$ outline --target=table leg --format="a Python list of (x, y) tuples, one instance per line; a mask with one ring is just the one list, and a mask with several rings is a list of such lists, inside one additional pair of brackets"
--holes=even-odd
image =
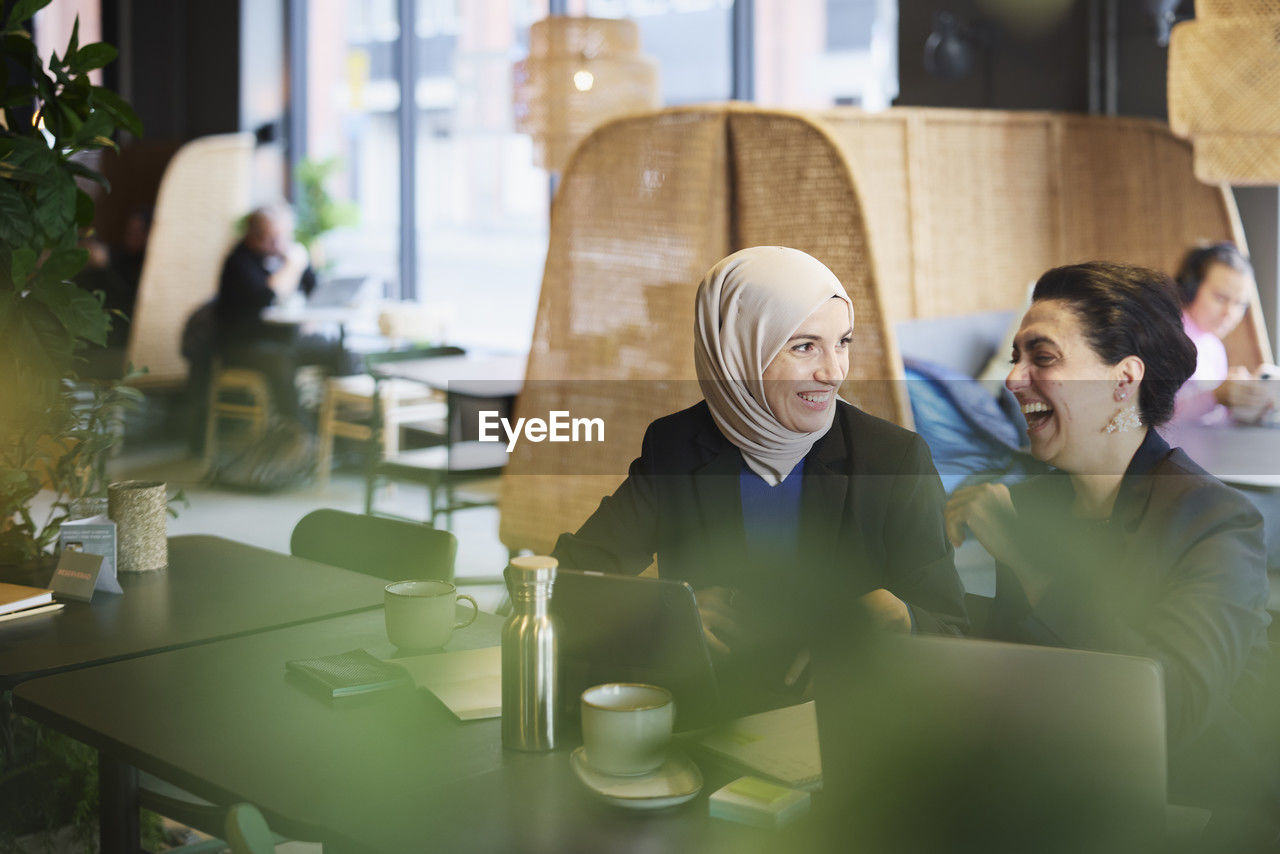
[(136, 768), (116, 760), (99, 751), (99, 803), (100, 845), (101, 854), (138, 854), (141, 848), (139, 818), (138, 775)]

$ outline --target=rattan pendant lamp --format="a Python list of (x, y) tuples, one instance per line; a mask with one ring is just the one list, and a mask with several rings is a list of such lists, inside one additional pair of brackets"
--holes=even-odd
[(623, 114), (657, 108), (659, 104), (657, 63), (640, 53), (638, 26), (631, 20), (584, 17), (552, 16), (532, 24), (529, 55), (514, 66), (515, 130), (533, 136), (535, 164), (555, 173), (564, 169), (578, 142), (603, 122)]
[(1280, 0), (1196, 0), (1197, 19), (1175, 25), (1170, 43), (1168, 77), (1169, 124), (1174, 133), (1193, 142), (1195, 175), (1204, 182), (1240, 185), (1280, 185)]

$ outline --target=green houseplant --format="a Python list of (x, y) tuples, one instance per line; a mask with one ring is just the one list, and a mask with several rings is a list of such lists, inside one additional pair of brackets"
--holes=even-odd
[[(90, 82), (89, 72), (112, 62), (118, 51), (105, 43), (79, 44), (78, 20), (64, 53), (42, 60), (24, 24), (51, 0), (16, 0), (0, 30), (0, 269), (0, 565), (31, 564), (47, 552), (74, 501), (102, 491), (102, 463), (113, 440), (106, 413), (138, 399), (136, 390), (119, 384), (88, 391), (75, 384), (79, 350), (87, 344), (104, 344), (111, 319), (100, 298), (72, 282), (88, 258), (77, 242), (94, 217), (94, 201), (76, 180), (107, 184), (101, 175), (76, 158), (84, 152), (117, 147), (111, 137), (120, 128), (140, 136), (142, 127), (132, 108), (116, 94)], [(44, 485), (54, 489), (54, 511), (43, 521), (32, 518), (31, 502)]]
[[(118, 51), (105, 43), (79, 44), (78, 20), (64, 52), (42, 59), (24, 25), (51, 0), (14, 0), (0, 26), (0, 567), (9, 567), (15, 580), (42, 582), (48, 566), (42, 567), (60, 526), (78, 500), (105, 493), (104, 462), (117, 435), (112, 426), (121, 410), (137, 403), (139, 392), (121, 382), (78, 383), (79, 352), (87, 344), (104, 344), (111, 320), (99, 297), (72, 283), (88, 258), (78, 241), (94, 217), (94, 200), (76, 181), (91, 181), (107, 187), (103, 177), (78, 159), (85, 152), (116, 147), (111, 137), (119, 128), (141, 136), (141, 124), (131, 107), (115, 93), (91, 83), (88, 73), (113, 61)], [(69, 825), (74, 843), (89, 850), (96, 825), (96, 753), (78, 742), (8, 714), (8, 696), (0, 696), (0, 712), (9, 723), (0, 753), (0, 850), (11, 850), (21, 835)], [(44, 519), (33, 518), (32, 501), (45, 486), (54, 494), (52, 509)], [(143, 833), (153, 845), (158, 839), (158, 819), (147, 815)]]
[(353, 203), (335, 200), (329, 192), (327, 184), (341, 167), (341, 161), (335, 157), (321, 160), (307, 158), (300, 161), (296, 166), (295, 173), (299, 191), (296, 206), (295, 238), (306, 248), (315, 266), (319, 269), (328, 265), (317, 256), (320, 250), (318, 240), (326, 233), (336, 228), (355, 224), (358, 219), (358, 209)]

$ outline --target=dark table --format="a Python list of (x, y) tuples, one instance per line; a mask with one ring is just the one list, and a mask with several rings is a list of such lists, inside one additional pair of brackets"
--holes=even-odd
[[(632, 813), (601, 803), (581, 787), (570, 768), (567, 749), (539, 755), (503, 751), (498, 719), (460, 723), (428, 692), (411, 688), (333, 700), (316, 695), (285, 673), (285, 661), (364, 647), (381, 654), (389, 652), (381, 612), (367, 612), (206, 644), (31, 681), (17, 688), (15, 701), (18, 711), (215, 802), (249, 801), (261, 807), (274, 830), (294, 838), (324, 841), (327, 850), (530, 852), (597, 851), (727, 851), (782, 850), (799, 825), (777, 834), (708, 818), (706, 795), (733, 777), (702, 764), (706, 783), (697, 800), (662, 812)], [(495, 645), (501, 620), (483, 613), (475, 624), (454, 634), (450, 649)]]
[(70, 602), (59, 612), (0, 623), (0, 692), (27, 679), (63, 671), (380, 606), (385, 581), (213, 536), (189, 535), (169, 539), (169, 568), (163, 571), (119, 576), (124, 595), (96, 593), (92, 603)]
[[(195, 535), (169, 539), (169, 567), (164, 571), (119, 576), (124, 595), (96, 593), (92, 603), (70, 602), (59, 612), (0, 623), (0, 693), (33, 678), (126, 660), (212, 641), (381, 606), (385, 581), (334, 567), (216, 537)], [(137, 772), (110, 751), (101, 751), (99, 764), (104, 838), (131, 840), (137, 850)], [(9, 731), (7, 701), (0, 714), (7, 741)], [(125, 685), (110, 688), (112, 694), (129, 697), (131, 690)], [(153, 710), (162, 715), (169, 707), (162, 696)], [(92, 697), (80, 696), (78, 704), (92, 706)]]

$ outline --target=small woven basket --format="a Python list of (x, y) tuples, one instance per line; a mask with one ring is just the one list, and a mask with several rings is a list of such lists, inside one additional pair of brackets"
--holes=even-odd
[(165, 569), (168, 563), (166, 522), (167, 506), (167, 488), (165, 482), (132, 480), (113, 483), (108, 486), (108, 515), (117, 524), (117, 566), (119, 572), (147, 572)]

